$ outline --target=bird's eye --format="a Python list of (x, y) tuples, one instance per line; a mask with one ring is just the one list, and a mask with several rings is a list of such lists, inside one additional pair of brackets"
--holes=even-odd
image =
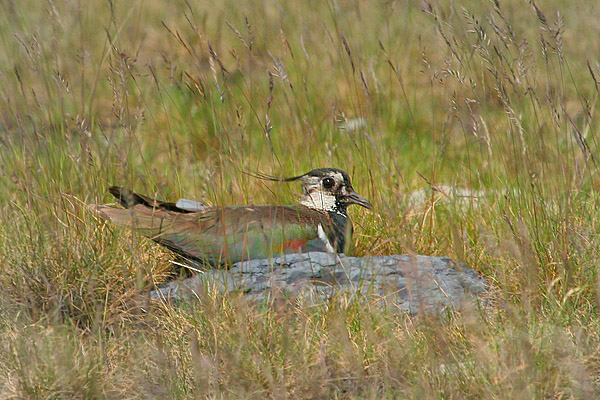
[(332, 188), (335, 184), (335, 180), (329, 177), (328, 177), (324, 179), (323, 178), (322, 184), (324, 188), (328, 189)]

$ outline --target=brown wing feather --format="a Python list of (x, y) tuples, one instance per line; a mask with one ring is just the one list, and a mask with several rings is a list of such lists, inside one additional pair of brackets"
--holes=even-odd
[[(176, 252), (192, 258), (206, 260), (213, 264), (221, 263), (223, 252), (231, 254), (230, 260), (235, 261), (248, 256), (255, 257), (250, 251), (241, 248), (248, 239), (248, 246), (258, 246), (253, 248), (257, 255), (269, 251), (257, 245), (264, 242), (264, 246), (277, 244), (282, 250), (299, 251), (305, 244), (318, 236), (316, 227), (320, 224), (328, 235), (333, 232), (332, 221), (328, 214), (302, 206), (254, 206), (212, 207), (199, 212), (182, 211), (164, 206), (173, 204), (158, 201), (117, 187), (112, 187), (110, 191), (127, 209), (122, 209), (98, 204), (95, 209), (100, 216), (115, 223), (135, 230)], [(300, 231), (294, 234), (294, 227)]]

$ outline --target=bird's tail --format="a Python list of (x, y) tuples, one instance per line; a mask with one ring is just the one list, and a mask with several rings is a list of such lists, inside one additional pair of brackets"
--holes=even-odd
[(166, 203), (157, 200), (146, 196), (135, 193), (128, 189), (122, 187), (116, 186), (112, 186), (107, 189), (114, 197), (118, 199), (119, 203), (126, 208), (131, 208), (138, 204), (144, 205), (149, 207), (153, 207), (157, 208)]
[(178, 213), (187, 213), (188, 211), (177, 208), (175, 204), (159, 201), (146, 196), (135, 193), (128, 189), (116, 186), (111, 186), (108, 190), (112, 195), (116, 197), (124, 209), (114, 207), (106, 205), (91, 205), (92, 210), (102, 218), (110, 221), (118, 225), (133, 229), (151, 238), (157, 236), (172, 224)]
[(133, 207), (128, 209), (122, 209), (104, 205), (93, 205), (92, 208), (101, 218), (108, 220), (117, 225), (136, 230), (144, 235), (152, 238), (158, 235), (171, 225), (173, 219), (158, 210), (139, 205)]

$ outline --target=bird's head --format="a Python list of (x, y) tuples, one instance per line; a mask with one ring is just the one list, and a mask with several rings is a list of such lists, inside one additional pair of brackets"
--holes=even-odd
[(302, 175), (286, 178), (278, 178), (261, 174), (256, 176), (262, 179), (287, 182), (299, 180), (302, 182), (303, 192), (300, 203), (310, 208), (324, 211), (339, 212), (346, 215), (346, 209), (349, 205), (356, 204), (372, 210), (373, 208), (372, 204), (353, 189), (349, 175), (344, 171), (333, 168), (318, 168), (310, 171)]

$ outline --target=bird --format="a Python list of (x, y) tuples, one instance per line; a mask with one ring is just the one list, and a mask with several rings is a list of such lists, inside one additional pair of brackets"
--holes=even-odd
[(139, 232), (192, 262), (215, 267), (253, 259), (263, 259), (286, 253), (318, 251), (342, 253), (351, 249), (353, 227), (347, 211), (348, 206), (355, 204), (373, 210), (373, 205), (353, 189), (349, 175), (345, 171), (334, 168), (318, 168), (297, 176), (280, 178), (263, 174), (249, 174), (261, 179), (282, 182), (301, 181), (302, 193), (297, 205), (251, 205), (210, 207), (196, 201), (181, 199), (176, 203), (159, 201), (118, 186), (111, 186), (108, 190), (124, 208), (120, 208), (109, 205), (94, 205), (96, 213), (104, 219)]

